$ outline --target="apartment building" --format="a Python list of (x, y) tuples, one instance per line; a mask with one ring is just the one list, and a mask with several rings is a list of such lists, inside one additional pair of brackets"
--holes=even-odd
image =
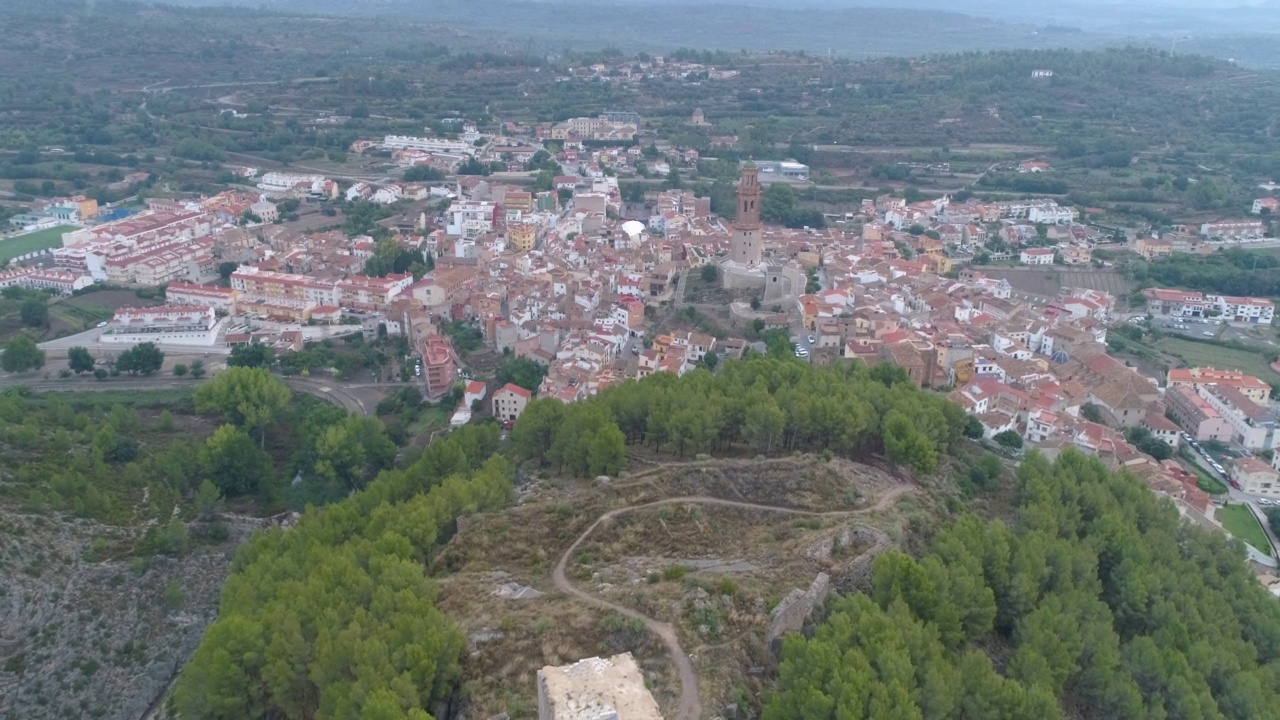
[(1050, 248), (1029, 248), (1021, 251), (1019, 259), (1022, 264), (1027, 265), (1052, 265), (1054, 261), (1054, 250)]
[(1275, 432), (1279, 419), (1275, 411), (1251, 400), (1232, 387), (1222, 386), (1198, 390), (1198, 394), (1224, 418), (1232, 428), (1231, 439), (1249, 450), (1260, 450), (1272, 448), (1275, 443)]
[(1189, 386), (1197, 390), (1203, 388), (1232, 387), (1253, 402), (1261, 404), (1267, 401), (1271, 392), (1270, 385), (1256, 377), (1234, 370), (1221, 370), (1210, 367), (1199, 367), (1195, 368), (1175, 368), (1168, 371), (1167, 378), (1168, 387)]
[(458, 140), (450, 140), (441, 138), (388, 135), (383, 139), (383, 147), (391, 150), (404, 149), (433, 153), (459, 155), (473, 155), (476, 150), (474, 144)]
[(1196, 441), (1229, 441), (1232, 434), (1232, 425), (1192, 387), (1179, 386), (1167, 389), (1166, 399), (1170, 416)]
[(102, 262), (102, 270), (107, 281), (115, 283), (154, 286), (180, 280), (200, 282), (217, 277), (217, 264), (213, 256), (214, 238), (203, 238), (192, 241), (172, 241), (137, 252), (112, 256)]
[(230, 280), (231, 288), (247, 298), (275, 300), (288, 300), (319, 305), (338, 305), (341, 296), (336, 283), (318, 280), (304, 275), (261, 270), (256, 267), (250, 266), (240, 268), (231, 274)]
[(338, 304), (345, 309), (364, 311), (385, 311), (393, 299), (413, 284), (413, 277), (410, 273), (398, 274), (393, 273), (381, 278), (362, 275), (353, 275), (337, 282), (339, 297)]
[(233, 311), (237, 292), (232, 289), (209, 285), (205, 285), (183, 282), (174, 282), (165, 287), (165, 295), (166, 301), (176, 304), (195, 305), (206, 305), (212, 307), (215, 311), (229, 313)]
[(486, 201), (465, 200), (453, 203), (447, 211), (446, 230), (448, 235), (473, 239), (493, 230), (498, 210), (497, 203)]

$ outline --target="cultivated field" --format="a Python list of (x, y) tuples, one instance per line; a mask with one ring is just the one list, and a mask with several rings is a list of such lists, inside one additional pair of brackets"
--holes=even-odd
[(1189, 367), (1210, 366), (1222, 369), (1234, 369), (1254, 375), (1268, 382), (1280, 381), (1280, 375), (1272, 370), (1266, 357), (1259, 352), (1224, 347), (1172, 337), (1165, 337), (1155, 343), (1154, 347), (1163, 352), (1180, 357)]
[(1105, 291), (1122, 300), (1134, 290), (1133, 283), (1120, 272), (1087, 268), (1079, 269), (1058, 266), (1048, 267), (1018, 267), (989, 266), (974, 268), (982, 271), (989, 277), (1007, 279), (1015, 291), (1048, 297), (1054, 296), (1060, 287), (1079, 287)]

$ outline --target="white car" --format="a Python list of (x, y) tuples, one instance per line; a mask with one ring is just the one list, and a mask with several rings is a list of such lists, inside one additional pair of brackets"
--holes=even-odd
[(1261, 505), (1267, 506), (1272, 505), (1272, 501), (1266, 498), (1262, 498), (1257, 501)]
[(1210, 331), (1204, 331), (1202, 334), (1207, 337), (1213, 337), (1214, 333)]
[(107, 326), (107, 321), (103, 321), (98, 323), (96, 327), (99, 328), (103, 328)]
[(815, 339), (813, 335), (809, 335), (808, 337), (807, 335), (807, 342), (811, 345), (815, 343)]

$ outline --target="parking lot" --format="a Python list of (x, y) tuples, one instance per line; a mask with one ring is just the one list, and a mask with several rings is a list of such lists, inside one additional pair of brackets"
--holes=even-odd
[[(1204, 318), (1187, 318), (1163, 316), (1155, 316), (1152, 321), (1152, 326), (1164, 333), (1217, 339), (1223, 329), (1223, 321)], [(1143, 321), (1142, 316), (1136, 316), (1130, 320)]]

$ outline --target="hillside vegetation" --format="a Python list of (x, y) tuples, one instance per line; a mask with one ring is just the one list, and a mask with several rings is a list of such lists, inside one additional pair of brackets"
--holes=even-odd
[(921, 560), (890, 552), (877, 559), (871, 595), (841, 598), (812, 639), (792, 635), (785, 643), (777, 693), (765, 706), (765, 719), (804, 718), (1257, 718), (1273, 716), (1280, 697), (1280, 607), (1257, 583), (1241, 559), (1240, 547), (1222, 535), (1185, 522), (1170, 503), (1155, 498), (1137, 479), (1108, 472), (1099, 461), (1068, 451), (1054, 465), (1034, 453), (1017, 470), (1017, 512), (1012, 524), (965, 517), (937, 535)]
[[(507, 503), (514, 469), (498, 449), (498, 427), (485, 424), (461, 428), (430, 447), (407, 469), (385, 471), (365, 489), (334, 505), (308, 511), (293, 530), (264, 533), (239, 553), (222, 595), (218, 616), (180, 680), (174, 703), (184, 719), (352, 717), (415, 718), (455, 696), (462, 637), (453, 622), (434, 608), (434, 586), (424, 570), (463, 514), (502, 509)], [(756, 358), (727, 364), (718, 375), (697, 371), (681, 378), (662, 374), (614, 388), (587, 402), (565, 406), (553, 400), (533, 403), (516, 425), (511, 438), (522, 458), (557, 462), (573, 474), (617, 472), (625, 461), (627, 436), (683, 453), (728, 449), (741, 438), (764, 452), (810, 447), (855, 454), (884, 450), (892, 462), (929, 472), (950, 443), (960, 438), (963, 414), (939, 396), (922, 393), (893, 368), (816, 369), (796, 361)]]
[(308, 500), (344, 496), (394, 460), (396, 450), (377, 420), (346, 415), (340, 408), (304, 397), (293, 398), (287, 387), (261, 369), (231, 368), (194, 390), (34, 394), (17, 385), (0, 390), (0, 716), (30, 718), (140, 718), (194, 651), (206, 625), (212, 619), (234, 547), (265, 522), (257, 518)]

